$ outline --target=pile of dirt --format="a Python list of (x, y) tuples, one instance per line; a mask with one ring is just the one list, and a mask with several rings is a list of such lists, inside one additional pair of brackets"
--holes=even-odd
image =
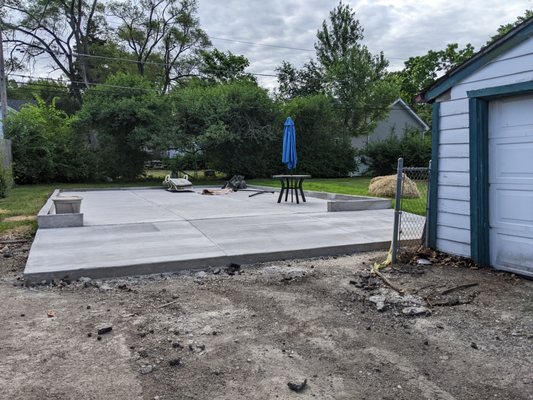
[(418, 260), (423, 259), (427, 260), (431, 263), (449, 266), (476, 269), (480, 268), (475, 262), (468, 258), (459, 256), (455, 256), (432, 249), (421, 247), (417, 249), (413, 248), (402, 249), (398, 255), (398, 262), (402, 264), (417, 265), (421, 264)]
[[(384, 197), (395, 197), (397, 181), (397, 175), (390, 175), (386, 176), (379, 176), (372, 179), (369, 186), (369, 194), (373, 196)], [(403, 173), (403, 185), (402, 198), (420, 198), (420, 193), (415, 182)]]
[(12, 237), (6, 245), (12, 256), (0, 256), (0, 303), (2, 363), (0, 367), (0, 399), (111, 399), (115, 400), (172, 399), (194, 400), (297, 399), (464, 399), (531, 400), (532, 376), (533, 281), (488, 269), (458, 268), (440, 254), (422, 250), (410, 256), (436, 261), (430, 264), (396, 265), (380, 272), (402, 291), (401, 295), (368, 269), (387, 255), (383, 252), (273, 262), (254, 265), (230, 265), (176, 273), (104, 280), (85, 278), (70, 282), (65, 280), (24, 287), (21, 274), (31, 243)]

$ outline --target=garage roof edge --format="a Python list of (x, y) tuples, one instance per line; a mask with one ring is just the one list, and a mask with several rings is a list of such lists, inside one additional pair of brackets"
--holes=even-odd
[(422, 91), (417, 97), (417, 102), (425, 103), (433, 103), (437, 97), (447, 91), (457, 83), (505, 52), (533, 36), (533, 16), (520, 24), (503, 36), (490, 44), (484, 47), (468, 60), (449, 71), (431, 85)]

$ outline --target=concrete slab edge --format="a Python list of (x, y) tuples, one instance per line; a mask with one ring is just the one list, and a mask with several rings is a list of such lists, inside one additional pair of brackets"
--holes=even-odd
[(366, 210), (387, 209), (392, 208), (392, 201), (388, 199), (364, 199), (357, 201), (347, 201), (343, 200), (335, 201), (327, 201), (327, 208), (328, 212), (358, 211)]
[(47, 229), (55, 228), (78, 227), (83, 226), (83, 213), (63, 214), (57, 214), (54, 212), (54, 205), (53, 198), (58, 196), (62, 193), (62, 189), (55, 189), (51, 196), (48, 199), (45, 204), (38, 213), (37, 218), (38, 228)]
[[(327, 208), (328, 212), (356, 211), (382, 209), (388, 209), (392, 208), (392, 201), (393, 200), (375, 197), (351, 195), (323, 192), (304, 190), (304, 194), (309, 197), (327, 200)], [(249, 185), (248, 187), (252, 189), (265, 190), (274, 190), (279, 191), (279, 189), (271, 187), (256, 185)]]
[(67, 228), (72, 227), (79, 227), (83, 226), (83, 213), (70, 213), (68, 214), (54, 214), (44, 215), (38, 216), (38, 225), (39, 229)]
[(61, 189), (55, 189), (52, 194), (47, 200), (43, 206), (39, 211), (37, 216), (49, 215), (51, 211), (54, 206), (53, 200), (52, 199), (57, 196), (61, 193)]
[[(59, 189), (61, 193), (68, 192), (77, 192), (100, 191), (117, 191), (140, 190), (162, 190), (167, 189), (162, 185), (160, 186), (152, 186), (130, 187), (106, 187), (84, 188), (77, 188)], [(204, 185), (198, 184), (199, 187), (204, 188), (220, 188), (220, 185)]]
[(234, 263), (245, 265), (263, 262), (280, 261), (291, 259), (321, 257), (370, 251), (385, 250), (390, 247), (390, 241), (376, 242), (323, 247), (319, 248), (303, 249), (264, 253), (259, 253), (235, 255), (229, 255), (209, 258), (137, 264), (133, 265), (123, 265), (114, 267), (84, 268), (59, 271), (32, 273), (25, 273), (24, 278), (26, 285), (44, 281), (50, 281), (54, 279), (62, 279), (75, 280), (81, 277), (89, 277), (93, 279), (100, 279), (176, 272), (186, 270), (204, 269), (210, 267), (222, 267)]

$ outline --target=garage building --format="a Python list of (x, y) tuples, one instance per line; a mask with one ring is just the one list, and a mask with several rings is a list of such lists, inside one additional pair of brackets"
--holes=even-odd
[(495, 268), (533, 276), (533, 19), (530, 18), (439, 79), (422, 93), (419, 100), (433, 104), (432, 138), (433, 142), (432, 168), (429, 222), (429, 239), (431, 247), (448, 253), (469, 257), (481, 265), (489, 265)]

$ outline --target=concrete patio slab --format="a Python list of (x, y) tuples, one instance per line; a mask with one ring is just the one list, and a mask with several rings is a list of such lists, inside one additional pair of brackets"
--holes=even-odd
[(30, 282), (67, 277), (73, 279), (83, 276), (99, 278), (167, 272), (227, 264), (231, 262), (248, 263), (302, 257), (321, 256), (388, 248), (392, 232), (393, 209), (327, 213), (327, 200), (310, 197), (306, 203), (277, 203), (277, 194), (263, 194), (249, 198), (250, 192), (238, 192), (220, 196), (207, 196), (196, 193), (172, 193), (159, 189), (134, 189), (130, 190), (108, 190), (69, 192), (69, 194), (83, 196), (81, 211), (85, 218), (85, 226), (72, 228), (38, 229), (25, 270), (25, 279)]

